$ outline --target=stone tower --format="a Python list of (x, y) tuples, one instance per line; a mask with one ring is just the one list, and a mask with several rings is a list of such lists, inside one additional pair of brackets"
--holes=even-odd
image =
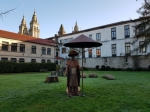
[(59, 36), (60, 35), (66, 34), (66, 32), (62, 24), (61, 24), (60, 28), (58, 32)]
[(33, 13), (32, 19), (30, 23), (29, 35), (34, 37), (39, 38), (40, 32), (39, 28), (39, 24), (37, 20), (37, 17), (34, 9), (34, 15)]
[(28, 35), (29, 34), (28, 29), (26, 23), (26, 19), (25, 21), (24, 14), (21, 22), (21, 23), (19, 27), (19, 32), (17, 33), (21, 34), (25, 34)]
[(78, 25), (77, 24), (77, 20), (76, 23), (74, 27), (74, 31), (73, 29), (72, 33), (75, 33), (79, 31)]

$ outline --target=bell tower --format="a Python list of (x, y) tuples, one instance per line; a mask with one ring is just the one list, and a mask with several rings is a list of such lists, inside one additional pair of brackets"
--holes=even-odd
[(71, 32), (74, 33), (75, 33), (79, 31), (79, 28), (77, 24), (77, 20), (74, 27), (74, 31)]
[(40, 32), (39, 28), (39, 24), (37, 20), (37, 17), (34, 9), (34, 15), (33, 13), (32, 19), (30, 23), (29, 35), (34, 37), (39, 38)]
[(24, 34), (28, 35), (29, 33), (28, 34), (28, 29), (26, 25), (26, 21), (24, 17), (24, 14), (21, 22), (21, 23), (19, 27), (19, 31), (18, 34)]
[(58, 32), (59, 36), (60, 35), (66, 34), (66, 32), (62, 24), (61, 24), (60, 28)]

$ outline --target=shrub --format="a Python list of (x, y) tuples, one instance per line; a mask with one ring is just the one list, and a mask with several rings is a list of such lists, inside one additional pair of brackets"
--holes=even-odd
[(88, 71), (89, 69), (86, 67), (81, 67), (81, 71), (84, 70), (84, 71)]
[(102, 65), (101, 68), (101, 70), (105, 70), (105, 65)]
[(112, 71), (116, 71), (116, 68), (113, 67), (109, 69)]
[(130, 68), (126, 68), (126, 71), (132, 71), (134, 69)]
[(106, 70), (110, 70), (110, 66), (106, 66), (105, 68)]
[(116, 71), (122, 71), (122, 69), (120, 68), (116, 68)]
[(97, 65), (95, 66), (96, 70), (99, 70), (99, 65)]
[(48, 69), (50, 71), (54, 71), (56, 68), (56, 64), (54, 63), (17, 63), (9, 61), (0, 61), (0, 73), (14, 73), (29, 72), (39, 72), (40, 69)]

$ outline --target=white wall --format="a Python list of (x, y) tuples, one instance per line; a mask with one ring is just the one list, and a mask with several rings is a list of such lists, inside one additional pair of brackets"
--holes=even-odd
[[(35, 43), (25, 42), (17, 40), (9, 39), (0, 37), (0, 61), (2, 57), (4, 57), (8, 58), (9, 61), (12, 58), (17, 58), (18, 61), (20, 57), (21, 58), (24, 58), (25, 60), (25, 62), (31, 62), (31, 59), (36, 59), (36, 62), (40, 62), (41, 64), (41, 59), (45, 59), (47, 63), (47, 60), (51, 60), (51, 62), (54, 62), (54, 47), (52, 46), (37, 44)], [(2, 41), (9, 42), (9, 50), (7, 51), (3, 51), (2, 48)], [(47, 53), (47, 48), (51, 48), (51, 55), (42, 55), (42, 47), (46, 47), (46, 51)], [(17, 43), (17, 52), (12, 52), (11, 49), (11, 43)], [(20, 52), (19, 49), (19, 45), (21, 44), (25, 44), (25, 52)], [(32, 54), (31, 52), (31, 48), (32, 46), (36, 46), (36, 54)]]

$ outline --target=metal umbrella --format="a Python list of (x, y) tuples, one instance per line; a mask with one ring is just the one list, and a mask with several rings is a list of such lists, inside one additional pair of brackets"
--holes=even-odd
[[(95, 47), (102, 46), (102, 44), (86, 36), (82, 34), (82, 35), (79, 36), (69, 42), (64, 44), (64, 46), (74, 48), (82, 48), (82, 69), (83, 67), (83, 49), (86, 48), (90, 48)], [(83, 93), (83, 68), (82, 71), (82, 96), (84, 96)]]

